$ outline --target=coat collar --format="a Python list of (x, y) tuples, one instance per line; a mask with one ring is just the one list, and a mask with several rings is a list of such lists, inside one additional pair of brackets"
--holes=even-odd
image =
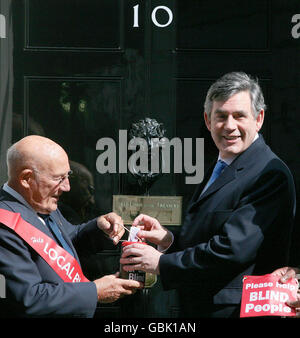
[[(26, 205), (22, 203), (14, 196), (13, 196), (5, 190), (4, 190), (2, 186), (1, 194), (5, 199), (0, 199), (0, 201), (6, 205), (9, 209), (16, 213), (20, 213), (22, 218), (29, 223), (44, 233), (51, 238), (56, 241), (53, 235), (49, 229), (45, 224), (38, 216), (35, 210), (26, 203)], [(72, 249), (74, 253), (76, 259), (78, 259), (77, 253), (69, 236), (65, 231), (60, 218), (57, 211), (53, 211), (50, 215), (55, 221), (58, 225), (61, 232), (64, 238)]]
[(222, 174), (214, 183), (210, 185), (204, 193), (200, 195), (198, 201), (199, 201), (214, 193), (214, 192), (218, 190), (231, 181), (235, 179), (236, 175), (236, 170), (230, 165), (231, 166), (227, 166), (222, 173)]
[(36, 212), (28, 205), (26, 205), (22, 203), (14, 196), (13, 196), (8, 192), (2, 188), (1, 191), (1, 195), (5, 198), (0, 201), (7, 206), (7, 208), (16, 213), (20, 213), (22, 218), (27, 222), (39, 229), (39, 230), (43, 232), (50, 237), (53, 238), (53, 237), (50, 231), (46, 225), (40, 220)]
[[(251, 165), (251, 162), (255, 162), (256, 158), (255, 154), (262, 148), (266, 146), (262, 135), (259, 134), (259, 136), (245, 151), (235, 158), (231, 164), (225, 168), (220, 177), (202, 194), (197, 198), (196, 202), (198, 202), (205, 198), (206, 198), (236, 178), (239, 172), (241, 172), (247, 166)], [(216, 161), (212, 167), (213, 168), (216, 163)], [(204, 184), (203, 187), (204, 189)]]

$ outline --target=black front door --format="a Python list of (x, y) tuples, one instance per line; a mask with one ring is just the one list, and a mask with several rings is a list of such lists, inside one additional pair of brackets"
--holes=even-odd
[[(203, 103), (208, 86), (217, 78), (226, 72), (243, 70), (261, 79), (268, 107), (263, 133), (268, 144), (289, 166), (293, 173), (299, 190), (299, 124), (297, 116), (300, 84), (300, 60), (299, 55), (300, 37), (299, 18), (295, 17), (300, 8), (298, 1), (268, 0), (245, 1), (227, 0), (217, 4), (207, 0), (48, 0), (1, 0), (10, 5), (12, 10), (13, 62), (13, 110), (5, 113), (10, 114), (12, 123), (6, 122), (12, 132), (12, 137), (7, 131), (6, 142), (15, 141), (25, 135), (36, 134), (47, 136), (62, 145), (68, 153), (75, 175), (71, 182), (71, 191), (62, 198), (61, 210), (72, 223), (77, 224), (112, 210), (112, 196), (118, 194), (131, 195), (144, 193), (129, 173), (119, 173), (117, 157), (117, 172), (100, 173), (96, 164), (100, 152), (97, 148), (98, 139), (111, 138), (119, 148), (119, 130), (129, 130), (133, 124), (148, 117), (162, 123), (168, 138), (193, 139), (204, 138), (204, 168), (216, 156), (216, 150), (203, 121)], [(95, 316), (110, 317), (177, 317), (178, 305), (175, 291), (163, 291), (159, 279), (153, 288), (111, 305), (99, 307)], [(149, 195), (183, 196), (183, 211), (195, 188), (195, 184), (186, 184), (187, 172), (177, 173), (171, 170), (171, 174), (164, 175), (155, 182), (148, 191)], [(86, 265), (87, 276), (91, 279), (117, 271), (120, 249), (109, 244), (90, 259), (82, 258)], [(292, 258), (299, 263), (297, 246), (293, 245)], [(181, 227), (169, 225), (170, 229), (177, 232)], [(297, 244), (298, 230), (294, 237)]]

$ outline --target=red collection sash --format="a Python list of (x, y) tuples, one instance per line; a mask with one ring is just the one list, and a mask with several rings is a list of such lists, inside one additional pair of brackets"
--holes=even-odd
[(89, 280), (84, 276), (80, 266), (76, 259), (48, 236), (21, 218), (20, 213), (15, 213), (4, 209), (0, 209), (0, 222), (14, 231), (36, 251), (65, 282), (89, 282)]

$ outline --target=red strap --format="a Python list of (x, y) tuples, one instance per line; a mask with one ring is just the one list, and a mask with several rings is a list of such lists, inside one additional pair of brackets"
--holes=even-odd
[(85, 277), (77, 260), (48, 236), (21, 218), (20, 213), (15, 213), (4, 209), (0, 209), (0, 222), (14, 231), (36, 251), (65, 282), (89, 282), (89, 280)]

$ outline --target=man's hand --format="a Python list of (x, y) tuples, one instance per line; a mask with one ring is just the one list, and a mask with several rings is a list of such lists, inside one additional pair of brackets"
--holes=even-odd
[(134, 280), (130, 280), (118, 278), (119, 273), (115, 273), (117, 274), (108, 275), (94, 281), (96, 285), (97, 290), (98, 302), (103, 303), (111, 303), (116, 301), (122, 297), (127, 295), (131, 295), (135, 293), (137, 289), (141, 289), (144, 285), (142, 283)]
[(122, 237), (124, 233), (125, 232), (122, 218), (120, 216), (113, 212), (98, 217), (97, 222), (97, 226), (106, 234), (112, 239), (114, 244), (116, 245)]
[(136, 242), (136, 243), (123, 247), (123, 252), (120, 261), (121, 265), (122, 263), (124, 271), (130, 271), (139, 270), (151, 273), (158, 275), (160, 273), (159, 268), (159, 260), (162, 253), (158, 251), (150, 245), (146, 245)]
[(132, 223), (132, 225), (140, 228), (141, 230), (137, 233), (138, 237), (142, 239), (147, 240), (152, 243), (160, 246), (163, 250), (168, 248), (172, 243), (173, 237), (171, 233), (165, 228), (160, 224), (158, 220), (152, 217), (142, 214), (138, 215)]
[(296, 317), (299, 318), (300, 316), (300, 295), (298, 291), (297, 296), (297, 300), (293, 301), (288, 300), (288, 301), (285, 303), (289, 306), (293, 308), (295, 308), (296, 312)]
[[(284, 268), (280, 268), (272, 272), (272, 275), (281, 277), (280, 278), (279, 281), (282, 283), (286, 283), (289, 279), (294, 278), (296, 278), (296, 274), (298, 274), (300, 273), (300, 269), (296, 267), (282, 267)], [(297, 300), (293, 301), (288, 300), (286, 303), (289, 306), (295, 308), (296, 312), (296, 317), (299, 318), (300, 316), (300, 295), (298, 290), (297, 296)]]
[(272, 275), (281, 277), (280, 278), (280, 282), (282, 283), (286, 283), (290, 278), (296, 278), (296, 274), (298, 274), (300, 273), (300, 269), (295, 267), (282, 267), (284, 268), (280, 268), (272, 272)]

